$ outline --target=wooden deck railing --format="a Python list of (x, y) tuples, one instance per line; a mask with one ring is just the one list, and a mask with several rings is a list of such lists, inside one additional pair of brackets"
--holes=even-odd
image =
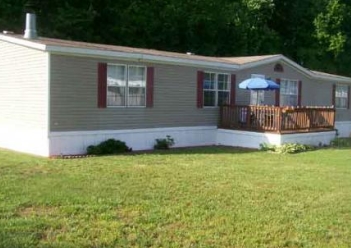
[(302, 107), (286, 107), (264, 106), (256, 106), (252, 105), (246, 106), (221, 106), (220, 111), (219, 128), (256, 131), (267, 132), (276, 132), (280, 133), (287, 132), (317, 131), (324, 130), (330, 130), (334, 129), (335, 117), (335, 107), (314, 107), (310, 106)]

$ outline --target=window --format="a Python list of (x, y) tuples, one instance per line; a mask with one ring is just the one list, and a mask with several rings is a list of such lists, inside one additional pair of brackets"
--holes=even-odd
[[(251, 90), (250, 93), (250, 105), (260, 105), (264, 103), (264, 91), (262, 90)], [(265, 75), (259, 74), (251, 74), (251, 78), (260, 78), (265, 79)]]
[(280, 105), (283, 106), (297, 106), (298, 104), (298, 81), (296, 80), (285, 79), (281, 79), (280, 84)]
[(262, 90), (251, 90), (250, 93), (250, 105), (262, 105), (264, 102), (264, 91)]
[(145, 67), (137, 66), (129, 66), (128, 69), (128, 106), (145, 106), (145, 98), (146, 84)]
[(118, 65), (108, 65), (107, 70), (107, 105), (110, 106), (125, 106), (126, 93), (125, 90), (127, 84), (126, 83), (126, 66)]
[(229, 74), (225, 74), (215, 73), (205, 72), (204, 75), (203, 89), (204, 99), (204, 106), (220, 106), (225, 104), (229, 104), (230, 92)]
[(121, 65), (107, 64), (107, 106), (145, 106), (146, 102), (146, 68), (142, 66), (131, 66)]
[(284, 68), (283, 67), (280, 63), (276, 63), (278, 64), (275, 64), (274, 69), (275, 72), (284, 72)]
[(340, 108), (347, 109), (348, 107), (348, 103), (349, 87), (344, 85), (336, 85), (335, 90), (335, 106), (336, 108)]

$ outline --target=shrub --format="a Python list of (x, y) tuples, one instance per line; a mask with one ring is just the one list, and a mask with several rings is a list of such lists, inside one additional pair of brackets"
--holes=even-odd
[(169, 135), (167, 135), (166, 138), (160, 139), (156, 139), (155, 142), (156, 142), (154, 146), (154, 149), (158, 150), (162, 149), (160, 150), (168, 149), (175, 144), (174, 139)]
[(291, 154), (296, 153), (309, 151), (314, 149), (314, 147), (309, 145), (300, 144), (294, 143), (287, 143), (277, 148), (276, 152), (284, 154)]
[(260, 146), (260, 150), (263, 151), (274, 151), (276, 150), (276, 146), (275, 145), (271, 145), (266, 143), (262, 143), (258, 146)]
[(87, 147), (87, 154), (90, 155), (102, 155), (115, 154), (127, 152), (131, 151), (132, 149), (127, 146), (124, 142), (117, 140), (113, 139), (109, 139), (105, 141), (104, 141), (97, 145), (96, 146), (92, 145)]
[(264, 143), (262, 144), (260, 144), (260, 150), (265, 151), (271, 151), (282, 154), (291, 154), (308, 151), (312, 150), (315, 148), (313, 146), (295, 143), (287, 143), (280, 146), (271, 145)]
[(330, 145), (333, 147), (351, 147), (351, 138), (336, 138), (334, 139), (330, 142)]

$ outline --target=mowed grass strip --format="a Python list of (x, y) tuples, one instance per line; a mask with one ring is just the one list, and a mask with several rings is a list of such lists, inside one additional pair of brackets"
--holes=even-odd
[(263, 152), (222, 147), (208, 147), (206, 148), (180, 149), (154, 153), (87, 158), (70, 160), (41, 158), (0, 150), (0, 247), (329, 247), (351, 247), (351, 149), (327, 149), (292, 155), (280, 155)]

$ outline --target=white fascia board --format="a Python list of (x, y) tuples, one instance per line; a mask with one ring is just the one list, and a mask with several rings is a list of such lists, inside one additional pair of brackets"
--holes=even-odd
[(141, 62), (153, 62), (157, 63), (170, 64), (190, 66), (206, 67), (231, 70), (237, 70), (239, 65), (229, 63), (213, 62), (204, 61), (191, 59), (189, 54), (189, 59), (179, 58), (164, 56), (151, 55), (139, 53), (132, 53), (102, 50), (87, 49), (71, 47), (47, 46), (46, 51), (57, 54), (65, 54), (83, 56), (90, 56), (95, 57), (120, 59), (125, 60), (129, 60)]
[(46, 49), (46, 45), (35, 42), (35, 39), (34, 42), (30, 40), (21, 39), (14, 37), (4, 35), (0, 35), (0, 40), (8, 42), (19, 45), (31, 48), (38, 50), (45, 51)]
[(310, 78), (330, 81), (342, 83), (351, 83), (351, 78), (337, 75), (334, 76), (330, 75), (319, 75), (299, 65), (295, 62), (282, 55), (274, 56), (270, 58), (255, 62), (248, 63), (240, 65), (229, 63), (213, 62), (189, 59), (178, 58), (163, 56), (150, 55), (138, 53), (116, 52), (115, 51), (101, 50), (87, 49), (71, 47), (51, 46), (35, 42), (35, 41), (27, 40), (0, 34), (0, 40), (23, 46), (38, 50), (61, 54), (65, 54), (83, 56), (88, 56), (108, 58), (116, 58), (124, 60), (132, 60), (142, 62), (151, 62), (180, 65), (189, 66), (196, 66), (206, 68), (210, 68), (232, 70), (240, 70), (247, 69), (266, 64), (281, 61), (283, 61), (297, 69)]
[(309, 77), (313, 77), (312, 73), (308, 70), (305, 68), (304, 68), (293, 61), (289, 59), (282, 55), (278, 55), (276, 56), (259, 61), (248, 63), (241, 66), (240, 69), (247, 69), (275, 62), (283, 61), (289, 65), (295, 68), (304, 74)]
[(295, 62), (289, 59), (284, 56), (282, 56), (282, 60), (304, 73), (308, 76), (313, 79), (317, 79), (330, 81), (341, 82), (351, 83), (351, 78), (346, 77), (337, 75), (319, 75), (310, 70), (305, 68), (301, 66)]
[(247, 64), (240, 65), (239, 69), (249, 69), (254, 67), (271, 63), (276, 62), (282, 59), (282, 55), (278, 55), (276, 56), (275, 56), (258, 61), (246, 63)]
[(301, 66), (295, 62), (282, 55), (281, 56), (281, 60), (282, 60), (286, 63), (295, 68), (310, 78), (316, 78), (314, 74), (308, 69), (305, 68)]
[(351, 83), (351, 78), (345, 77), (346, 76), (332, 75), (319, 75), (299, 65), (293, 61), (290, 60), (285, 57), (282, 58), (285, 60), (285, 61), (299, 70), (303, 72), (309, 77), (313, 79), (316, 79), (330, 81), (336, 82)]
[(351, 83), (351, 78), (342, 76), (334, 75), (336, 76), (330, 75), (318, 75), (315, 73), (301, 66), (295, 62), (282, 55), (278, 55), (273, 57), (259, 61), (245, 64), (239, 67), (239, 71), (241, 69), (247, 69), (262, 65), (271, 63), (276, 62), (283, 61), (289, 65), (295, 68), (308, 77), (313, 79), (317, 79), (331, 81), (336, 82)]
[(351, 84), (351, 78), (346, 77), (342, 76), (334, 75), (336, 76), (330, 75), (331, 76), (327, 75), (317, 75), (313, 72), (311, 73), (313, 73), (315, 78), (328, 81), (332, 81), (336, 83), (346, 83)]

